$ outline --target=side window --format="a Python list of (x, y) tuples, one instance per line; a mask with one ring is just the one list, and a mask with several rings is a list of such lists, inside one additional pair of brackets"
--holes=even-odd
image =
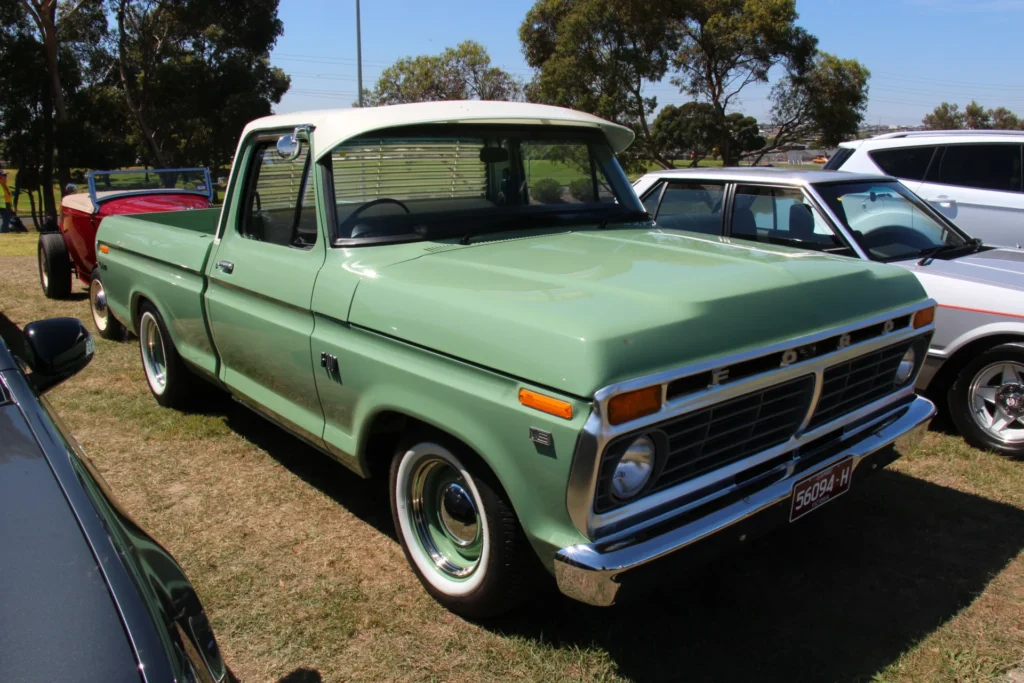
[(1021, 146), (1012, 144), (964, 144), (946, 146), (935, 183), (990, 190), (1022, 192)]
[(682, 182), (670, 182), (666, 188), (656, 218), (658, 225), (663, 228), (695, 232), (712, 235), (721, 235), (721, 218), (725, 192), (724, 184), (716, 183)]
[(924, 147), (906, 147), (872, 151), (868, 155), (884, 173), (901, 179), (924, 180), (927, 171), (935, 150), (936, 146), (928, 146)]
[(799, 189), (746, 186), (737, 186), (732, 217), (730, 223), (730, 236), (758, 242), (791, 246), (798, 248), (840, 252), (846, 252), (845, 245), (828, 223), (810, 203)]
[(654, 185), (648, 192), (642, 202), (645, 209), (652, 217), (654, 217), (658, 208), (659, 201), (665, 185), (662, 181)]
[(296, 248), (308, 248), (315, 244), (318, 232), (313, 197), (312, 180), (308, 171), (308, 145), (304, 144), (298, 157), (291, 160), (281, 158), (276, 151), (276, 140), (257, 142), (249, 172), (246, 201), (241, 213), (240, 233), (248, 239)]

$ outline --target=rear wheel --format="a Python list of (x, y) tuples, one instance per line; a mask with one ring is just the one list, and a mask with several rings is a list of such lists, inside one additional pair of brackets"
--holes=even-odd
[(71, 290), (71, 266), (69, 257), (62, 233), (41, 233), (38, 244), (37, 255), (40, 283), (45, 296), (52, 299), (63, 299), (69, 297)]
[(494, 477), (470, 451), (440, 434), (424, 433), (408, 440), (396, 450), (390, 473), (390, 498), (395, 527), (407, 559), (421, 583), (432, 597), (452, 612), (471, 619), (494, 617), (508, 611), (525, 598), (535, 559), (512, 508)]
[(963, 368), (950, 389), (947, 398), (950, 415), (965, 440), (975, 447), (1017, 457), (1024, 456), (1024, 345), (1011, 343), (994, 347), (981, 354)]
[(151, 303), (145, 302), (140, 306), (137, 326), (142, 364), (150, 390), (157, 402), (162, 406), (182, 410), (199, 406), (202, 387), (198, 378), (187, 368), (177, 351), (160, 314)]
[(107, 304), (106, 293), (101, 280), (98, 267), (92, 274), (89, 289), (90, 306), (94, 325), (100, 337), (110, 340), (120, 340), (124, 338), (125, 328), (111, 313)]

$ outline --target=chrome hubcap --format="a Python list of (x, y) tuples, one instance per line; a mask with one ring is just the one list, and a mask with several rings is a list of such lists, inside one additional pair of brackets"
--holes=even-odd
[(448, 462), (439, 458), (427, 458), (418, 465), (410, 480), (409, 501), (410, 516), (417, 541), (437, 569), (449, 578), (466, 579), (476, 571), (480, 563), (482, 546), (480, 516), (477, 502), (459, 472)]
[(45, 266), (45, 260), (44, 253), (40, 250), (38, 258), (39, 258), (39, 269), (41, 281), (44, 290), (48, 288), (48, 275)]
[(147, 312), (142, 317), (140, 324), (140, 343), (145, 370), (148, 378), (155, 391), (160, 394), (166, 386), (166, 364), (164, 348), (158, 324), (153, 316)]
[(469, 546), (476, 540), (479, 526), (477, 512), (471, 496), (459, 483), (453, 482), (445, 486), (441, 494), (440, 509), (440, 519), (444, 530), (453, 541), (461, 547)]
[(976, 423), (991, 436), (1004, 443), (1024, 442), (1024, 369), (1024, 365), (1016, 362), (1004, 362), (987, 366), (976, 375), (970, 387), (970, 399), (972, 415)]
[(90, 301), (95, 325), (100, 330), (105, 330), (108, 322), (108, 315), (107, 302), (104, 289), (98, 279), (93, 279), (90, 284)]

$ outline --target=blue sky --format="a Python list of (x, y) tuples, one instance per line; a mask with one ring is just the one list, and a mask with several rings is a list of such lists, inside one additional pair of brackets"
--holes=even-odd
[[(913, 124), (942, 100), (967, 104), (972, 98), (988, 107), (1005, 106), (1024, 116), (1024, 78), (1019, 67), (1018, 48), (1024, 41), (1024, 0), (798, 0), (799, 24), (818, 37), (823, 50), (862, 61), (872, 72), (867, 120), (872, 123)], [(470, 38), (486, 46), (494, 63), (528, 80), (530, 73), (520, 51), (517, 30), (532, 2), (528, 0), (445, 0), (430, 2), (419, 0), (361, 0), (364, 87), (371, 87), (382, 69), (402, 57), (437, 52)], [(314, 108), (349, 106), (356, 98), (355, 0), (281, 0), (279, 10), (285, 31), (272, 54), (272, 61), (292, 75), (292, 89), (276, 108), (279, 113)], [(763, 121), (768, 119), (767, 86), (746, 89), (740, 108)], [(666, 81), (652, 88), (661, 104), (686, 102), (688, 98)]]

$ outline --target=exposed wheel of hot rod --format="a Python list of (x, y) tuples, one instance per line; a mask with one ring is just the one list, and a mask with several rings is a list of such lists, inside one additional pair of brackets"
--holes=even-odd
[(52, 299), (63, 299), (69, 297), (71, 290), (71, 264), (63, 237), (59, 231), (55, 233), (44, 233), (40, 235), (37, 249), (40, 283), (45, 296)]

